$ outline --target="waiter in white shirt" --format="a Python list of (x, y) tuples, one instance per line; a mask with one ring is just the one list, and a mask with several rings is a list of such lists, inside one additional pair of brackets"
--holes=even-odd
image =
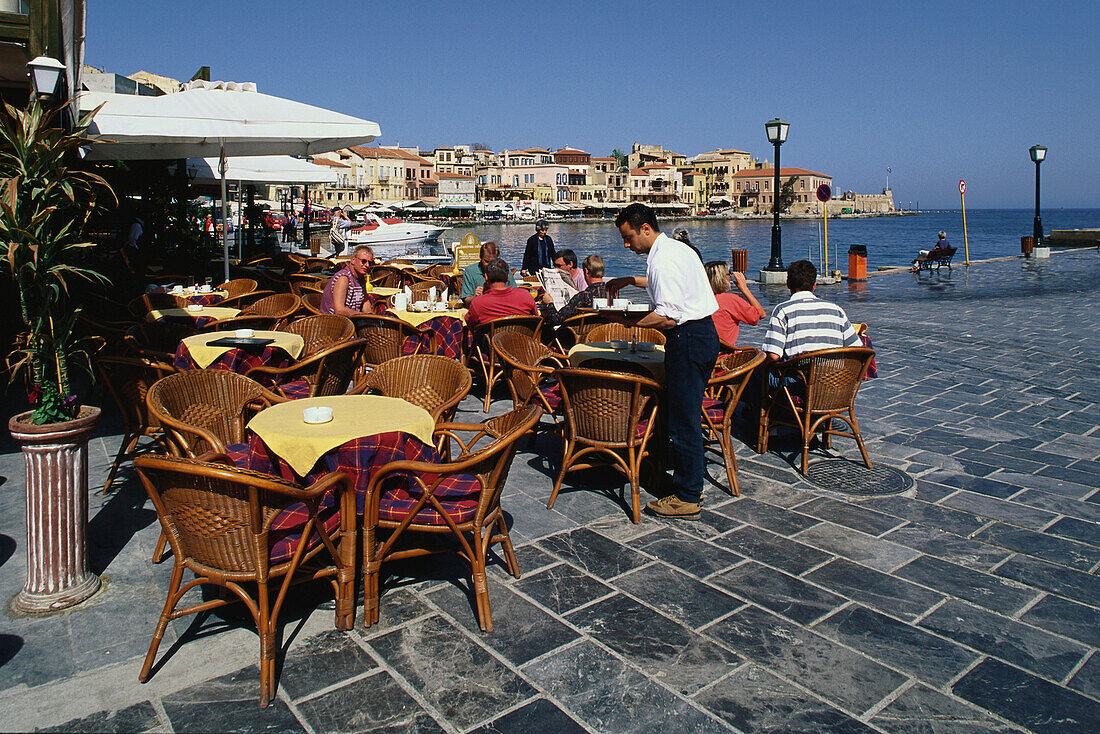
[(665, 369), (667, 377), (667, 421), (671, 447), (672, 493), (647, 504), (647, 509), (656, 515), (691, 519), (699, 516), (705, 469), (701, 414), (704, 391), (718, 357), (719, 341), (711, 316), (719, 309), (700, 258), (686, 245), (660, 232), (654, 210), (642, 203), (634, 203), (621, 210), (615, 220), (626, 248), (647, 256), (646, 276), (617, 278), (608, 282), (608, 290), (613, 294), (626, 285), (645, 287), (656, 308), (636, 322), (637, 326), (659, 328), (666, 334)]

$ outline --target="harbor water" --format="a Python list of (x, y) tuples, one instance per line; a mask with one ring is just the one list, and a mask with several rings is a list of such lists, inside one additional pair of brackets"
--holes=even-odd
[[(962, 213), (958, 210), (943, 210), (910, 215), (828, 220), (829, 267), (847, 272), (847, 253), (850, 245), (867, 246), (869, 272), (881, 266), (908, 265), (920, 249), (929, 249), (936, 241), (938, 231), (944, 230), (951, 245), (958, 248), (955, 263), (963, 261), (964, 247)], [(767, 264), (770, 255), (771, 219), (739, 220), (699, 218), (681, 221), (661, 218), (661, 230), (670, 234), (677, 225), (684, 226), (705, 260), (730, 260), (732, 248), (748, 250), (748, 272), (751, 277)], [(580, 261), (588, 254), (599, 254), (604, 258), (609, 275), (643, 274), (644, 259), (626, 250), (612, 219), (595, 222), (550, 221), (550, 232), (557, 248), (572, 248)], [(971, 261), (1020, 254), (1020, 237), (1032, 234), (1034, 211), (1025, 209), (1005, 210), (967, 210), (967, 228)], [(494, 240), (501, 245), (502, 256), (514, 267), (519, 267), (527, 238), (534, 233), (533, 221), (504, 223), (490, 222), (455, 227), (444, 235), (447, 240), (457, 241), (471, 231), (482, 241)], [(782, 252), (784, 263), (810, 258), (821, 271), (821, 219), (782, 220)], [(1044, 230), (1100, 227), (1100, 209), (1054, 209), (1042, 212)]]

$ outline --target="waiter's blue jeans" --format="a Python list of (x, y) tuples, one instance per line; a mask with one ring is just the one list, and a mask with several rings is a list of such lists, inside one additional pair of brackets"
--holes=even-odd
[(667, 421), (670, 446), (670, 465), (673, 471), (672, 490), (684, 502), (699, 502), (703, 487), (705, 465), (701, 415), (703, 396), (706, 385), (712, 374), (719, 352), (719, 340), (711, 318), (707, 318), (683, 323), (666, 331), (665, 364), (667, 387)]

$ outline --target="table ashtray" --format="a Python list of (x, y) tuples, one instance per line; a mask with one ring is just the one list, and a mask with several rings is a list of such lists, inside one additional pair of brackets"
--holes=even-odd
[(187, 311), (192, 312), (198, 312), (202, 310), (203, 306), (199, 304), (190, 304), (186, 306)]
[(651, 352), (655, 351), (655, 344), (648, 342), (636, 342), (636, 350), (639, 352)]
[(253, 329), (249, 328), (244, 328), (240, 329), (236, 329), (234, 332), (234, 337), (241, 339), (248, 339), (254, 337), (255, 333)]
[(303, 409), (303, 421), (308, 424), (323, 424), (331, 421), (333, 417), (333, 411), (331, 407), (323, 406), (317, 406)]
[(624, 350), (629, 348), (629, 342), (624, 340), (612, 340), (610, 343), (615, 350)]

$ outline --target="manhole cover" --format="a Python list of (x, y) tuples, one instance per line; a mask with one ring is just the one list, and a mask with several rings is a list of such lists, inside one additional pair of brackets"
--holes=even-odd
[(807, 478), (816, 485), (824, 489), (852, 495), (871, 496), (899, 494), (912, 488), (914, 483), (911, 477), (904, 472), (891, 467), (878, 466), (869, 470), (865, 465), (844, 459), (829, 459), (815, 462), (808, 467)]

